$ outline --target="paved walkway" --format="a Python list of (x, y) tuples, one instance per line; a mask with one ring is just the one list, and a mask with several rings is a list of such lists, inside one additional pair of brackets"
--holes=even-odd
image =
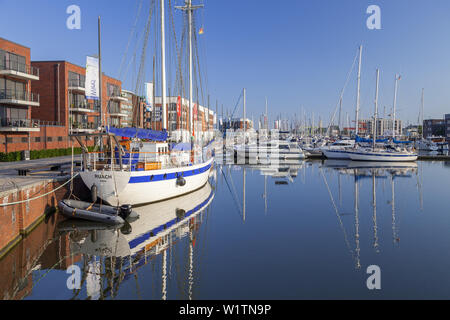
[[(25, 161), (8, 162), (4, 162), (0, 163), (0, 175), (8, 171), (14, 170), (17, 175), (17, 169), (24, 169), (26, 168), (33, 169), (33, 167), (48, 166), (56, 164), (70, 163), (72, 158), (71, 156), (62, 156), (64, 157), (59, 157), (40, 159)], [(75, 155), (73, 160), (81, 160), (81, 155)]]
[[(42, 159), (4, 163), (0, 163), (0, 192), (4, 192), (10, 190), (23, 187), (32, 184), (39, 182), (56, 179), (61, 179), (62, 177), (59, 171), (42, 170), (27, 176), (19, 176), (17, 170), (29, 168), (29, 169), (38, 168), (44, 166), (49, 166), (59, 164), (67, 164), (66, 172), (70, 175), (70, 165), (72, 158), (71, 156), (59, 157)], [(73, 160), (81, 160), (81, 155), (75, 155)]]

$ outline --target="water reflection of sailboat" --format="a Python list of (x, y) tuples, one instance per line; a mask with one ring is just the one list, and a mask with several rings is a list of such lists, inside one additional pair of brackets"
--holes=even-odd
[(298, 171), (304, 166), (304, 162), (298, 162), (294, 164), (278, 163), (279, 164), (262, 165), (249, 165), (244, 167), (257, 170), (265, 177), (272, 177), (278, 181), (293, 182), (298, 175)]
[[(353, 256), (355, 260), (357, 269), (361, 268), (360, 257), (360, 229), (359, 222), (360, 206), (359, 202), (360, 192), (361, 179), (371, 179), (372, 185), (372, 212), (373, 234), (373, 247), (376, 253), (380, 252), (378, 233), (377, 210), (377, 206), (376, 183), (377, 179), (389, 179), (391, 183), (391, 200), (388, 202), (391, 207), (392, 233), (393, 243), (397, 244), (400, 240), (398, 232), (396, 211), (395, 192), (395, 180), (398, 178), (411, 178), (413, 173), (418, 174), (418, 165), (415, 163), (378, 163), (372, 164), (367, 162), (341, 161), (332, 160), (325, 161), (323, 167), (332, 169), (339, 174), (339, 179), (341, 175), (348, 175), (354, 177), (354, 211), (355, 217), (354, 221), (355, 239), (355, 247), (354, 252), (350, 247), (348, 239), (338, 207), (335, 202), (322, 168), (320, 169), (334, 209), (345, 238), (345, 241), (350, 252)], [(340, 189), (340, 178), (338, 182)], [(341, 194), (339, 189), (339, 195)]]
[[(195, 238), (194, 233), (202, 214), (212, 201), (214, 197), (214, 191), (208, 182), (204, 187), (192, 193), (173, 199), (136, 208), (141, 218), (119, 229), (98, 228), (98, 225), (93, 225), (90, 231), (87, 223), (78, 221), (64, 222), (60, 230), (72, 232), (71, 252), (73, 255), (82, 254), (85, 261), (94, 257), (94, 267), (101, 263), (96, 258), (103, 259), (105, 272), (99, 275), (106, 276), (111, 284), (99, 297), (114, 296), (114, 292), (118, 292), (118, 287), (124, 280), (137, 275), (135, 271), (152, 260), (155, 256), (162, 255), (162, 278), (161, 295), (162, 299), (167, 299), (167, 252), (176, 240), (189, 236), (189, 253), (188, 298), (192, 298), (194, 244)], [(98, 277), (94, 278), (94, 282), (104, 282)], [(90, 266), (86, 271), (93, 270)]]

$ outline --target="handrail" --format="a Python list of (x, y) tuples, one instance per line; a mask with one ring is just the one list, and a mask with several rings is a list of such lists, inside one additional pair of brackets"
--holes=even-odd
[(39, 68), (34, 67), (26, 64), (13, 61), (6, 61), (2, 63), (0, 63), (0, 70), (10, 70), (20, 72), (39, 77)]
[(3, 127), (8, 127), (27, 128), (39, 128), (39, 120), (28, 119), (20, 118), (16, 118), (2, 117), (4, 118), (0, 118), (0, 126)]
[(8, 89), (0, 89), (0, 99), (14, 99), (21, 100), (29, 102), (39, 102), (39, 94), (34, 93), (30, 93), (26, 91), (19, 91)]

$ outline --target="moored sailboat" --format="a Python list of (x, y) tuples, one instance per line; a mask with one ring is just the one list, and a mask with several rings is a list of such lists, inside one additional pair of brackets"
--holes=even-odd
[[(204, 148), (190, 143), (187, 149), (178, 150), (171, 147), (167, 141), (166, 98), (164, 8), (164, 1), (161, 1), (161, 63), (162, 123), (163, 131), (156, 131), (132, 128), (117, 129), (107, 127), (107, 133), (94, 134), (103, 144), (103, 140), (106, 136), (108, 142), (105, 147), (101, 147), (99, 152), (90, 152), (86, 146), (80, 138), (86, 135), (73, 135), (82, 147), (83, 151), (83, 163), (80, 175), (84, 183), (91, 191), (95, 190), (96, 195), (103, 201), (113, 206), (118, 206), (126, 204), (135, 205), (157, 202), (179, 196), (197, 190), (206, 184), (214, 160), (212, 153), (208, 153), (208, 145)], [(189, 47), (192, 47), (192, 12), (200, 6), (193, 6), (191, 1), (187, 1), (185, 7), (178, 8), (187, 12), (189, 24)], [(192, 78), (192, 68), (189, 69), (189, 105), (191, 116), (193, 103)], [(194, 136), (193, 125), (193, 117), (190, 116), (190, 128), (192, 137)], [(189, 63), (192, 67), (192, 53), (189, 49)], [(119, 141), (119, 137), (131, 139)]]

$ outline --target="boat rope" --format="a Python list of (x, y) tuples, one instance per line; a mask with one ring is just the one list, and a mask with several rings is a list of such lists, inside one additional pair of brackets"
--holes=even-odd
[(329, 135), (330, 132), (329, 131), (334, 122), (335, 117), (339, 107), (341, 99), (343, 99), (343, 96), (345, 91), (347, 87), (352, 73), (355, 67), (358, 55), (358, 51), (355, 56), (351, 67), (347, 75), (347, 78), (344, 86), (341, 91), (338, 102), (335, 108), (335, 110), (330, 121), (329, 125), (327, 129), (327, 134)]
[(137, 12), (133, 26), (130, 31), (130, 32), (124, 55), (123, 55), (121, 63), (119, 69), (119, 79), (124, 80), (127, 76), (128, 69), (126, 70), (125, 77), (123, 77), (123, 73), (126, 59), (128, 55), (129, 48), (131, 44), (131, 42), (137, 35), (137, 23), (138, 23), (141, 11), (142, 10), (143, 0), (141, 0), (138, 4)]
[(70, 179), (60, 186), (55, 189), (44, 194), (36, 197), (10, 203), (0, 203), (0, 207), (2, 207), (19, 204), (35, 200), (43, 197), (55, 192), (63, 187), (69, 183), (79, 175), (79, 173), (73, 175), (71, 179)]
[(229, 184), (225, 174), (221, 166), (220, 169), (225, 180), (227, 186), (234, 201), (234, 203), (236, 206), (241, 217), (241, 219), (243, 215), (243, 211), (237, 199), (236, 193), (232, 193), (234, 192), (231, 190), (230, 184)]
[(344, 235), (344, 240), (346, 244), (347, 248), (353, 257), (355, 259), (356, 259), (353, 251), (351, 248), (346, 231), (342, 220), (340, 216), (339, 211), (332, 195), (332, 193), (330, 189), (322, 168), (320, 168), (320, 172), (322, 176), (325, 185), (329, 194), (335, 213), (339, 223), (341, 229)]

